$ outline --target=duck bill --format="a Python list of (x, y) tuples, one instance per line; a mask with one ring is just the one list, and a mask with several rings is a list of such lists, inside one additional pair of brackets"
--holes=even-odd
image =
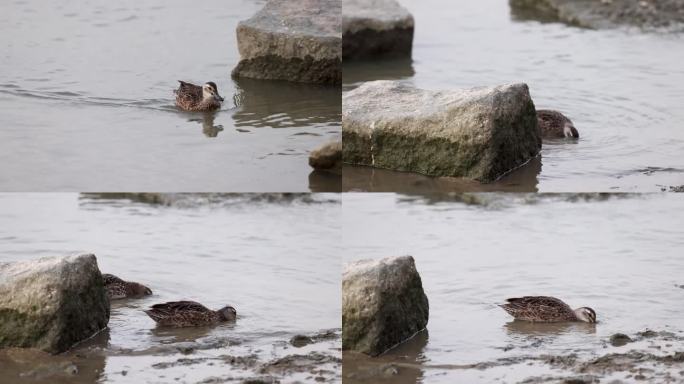
[(223, 102), (224, 100), (224, 98), (217, 94), (216, 93), (215, 97), (218, 101)]

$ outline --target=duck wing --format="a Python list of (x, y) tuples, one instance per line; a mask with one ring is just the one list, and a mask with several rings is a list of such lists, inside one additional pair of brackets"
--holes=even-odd
[(556, 111), (546, 110), (537, 110), (537, 119), (543, 126), (547, 127), (554, 126), (559, 126), (563, 124), (564, 119), (562, 115)]
[(197, 85), (179, 80), (178, 81), (180, 84), (178, 89), (176, 90), (176, 94), (183, 94), (196, 96), (201, 98), (202, 94), (202, 87)]
[(180, 84), (178, 89), (174, 91), (178, 99), (186, 103), (198, 102), (202, 100), (203, 94), (202, 87), (194, 84), (178, 80)]
[(212, 311), (201, 304), (193, 301), (176, 301), (174, 302), (169, 302), (160, 304), (156, 304), (151, 307), (153, 311), (176, 312), (210, 312)]
[(112, 274), (102, 274), (103, 281), (105, 286), (117, 283), (123, 284), (126, 282), (125, 281)]
[(215, 312), (196, 302), (190, 301), (178, 301), (152, 305), (151, 309), (145, 311), (145, 313), (158, 323), (163, 325), (184, 326), (192, 326), (212, 323), (216, 316)]
[(553, 297), (543, 296), (527, 296), (519, 298), (508, 298), (507, 303), (500, 306), (516, 319), (532, 321), (562, 321), (574, 319), (574, 313), (568, 305), (559, 299)]

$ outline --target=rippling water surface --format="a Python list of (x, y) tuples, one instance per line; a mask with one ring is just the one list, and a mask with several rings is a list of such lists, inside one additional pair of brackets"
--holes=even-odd
[(429, 178), (358, 167), (346, 167), (344, 173), (344, 189), (385, 191), (466, 190), (508, 190), (554, 192), (575, 191), (659, 191), (663, 186), (684, 185), (684, 109), (680, 107), (684, 102), (684, 41), (681, 35), (619, 30), (587, 30), (556, 23), (543, 23), (512, 12), (505, 0), (463, 1), (401, 0), (402, 4), (414, 14), (416, 25), (412, 60), (363, 63), (345, 63), (343, 90), (350, 90), (365, 81), (384, 79), (401, 79), (425, 89), (465, 88), (515, 82), (527, 82), (537, 109), (558, 109), (572, 119), (582, 136), (577, 143), (544, 143), (541, 159), (489, 186), (455, 180)]
[[(295, 348), (288, 343), (295, 334), (314, 335), (329, 330), (339, 336), (340, 314), (339, 198), (334, 195), (322, 195), (286, 197), (252, 196), (219, 197), (210, 202), (183, 199), (171, 206), (153, 205), (100, 196), (79, 196), (75, 194), (2, 194), (0, 198), (0, 261), (15, 261), (80, 252), (96, 253), (101, 271), (148, 285), (155, 294), (145, 299), (113, 301), (109, 330), (64, 357), (75, 361), (80, 373), (74, 377), (48, 377), (39, 382), (132, 382), (196, 382), (214, 377), (224, 380), (251, 377), (273, 376), (287, 383), (310, 378), (310, 371), (290, 373), (258, 372), (260, 365), (293, 354), (319, 353), (334, 360), (339, 358), (339, 337), (330, 337), (302, 348)], [(188, 329), (160, 329), (142, 310), (155, 303), (182, 299), (197, 300), (213, 310), (229, 304), (238, 310), (238, 318), (235, 324)], [(253, 356), (258, 362), (253, 367), (227, 363), (225, 356)], [(339, 380), (339, 365), (333, 361), (318, 367), (330, 371), (323, 376), (333, 382)], [(13, 369), (0, 357), (0, 377), (9, 378)], [(42, 361), (37, 358), (31, 368), (37, 370)], [(38, 374), (28, 376), (34, 383)]]
[[(237, 23), (255, 13), (266, 2), (245, 0), (192, 2), (176, 1), (65, 2), (47, 3), (30, 0), (15, 0), (0, 3), (0, 127), (0, 189), (6, 191), (119, 191), (123, 190), (222, 191), (302, 191), (339, 190), (339, 180), (312, 172), (307, 163), (308, 151), (340, 135), (340, 88), (266, 81), (232, 80), (229, 73), (239, 60), (235, 35)], [(226, 100), (221, 110), (214, 114), (180, 112), (174, 107), (172, 90), (177, 87), (176, 79), (200, 83), (213, 80)]]
[[(684, 352), (684, 259), (682, 255), (684, 218), (677, 213), (684, 209), (684, 198), (669, 195), (591, 196), (500, 194), (483, 194), (465, 199), (470, 205), (448, 197), (417, 198), (390, 194), (345, 194), (343, 198), (343, 240), (345, 261), (410, 254), (414, 257), (430, 304), (430, 315), (427, 332), (376, 360), (345, 352), (344, 383), (371, 382), (390, 382), (395, 383), (516, 382), (533, 376), (573, 374), (537, 361), (514, 359), (529, 356), (567, 356), (575, 353), (580, 360), (614, 352), (623, 353), (631, 350), (664, 355), (675, 351)], [(575, 307), (590, 306), (597, 312), (598, 324), (535, 325), (516, 322), (496, 305), (508, 298), (525, 295), (549, 295), (559, 297)], [(638, 342), (614, 348), (607, 342), (611, 335), (620, 332), (632, 336), (647, 329), (674, 333), (680, 339), (668, 342)], [(398, 376), (390, 375), (385, 379), (367, 373), (387, 363), (400, 364)], [(480, 369), (463, 369), (462, 364), (494, 363), (491, 367)], [(614, 378), (623, 379), (631, 372), (620, 372)], [(681, 379), (681, 364), (674, 374)]]

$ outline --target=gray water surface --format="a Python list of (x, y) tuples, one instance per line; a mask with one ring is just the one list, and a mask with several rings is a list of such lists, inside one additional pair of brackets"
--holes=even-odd
[(505, 0), (462, 1), (401, 0), (402, 4), (414, 15), (416, 25), (412, 60), (398, 60), (344, 63), (343, 91), (351, 90), (366, 81), (385, 79), (403, 80), (425, 89), (466, 88), (520, 82), (527, 82), (537, 109), (557, 109), (568, 116), (579, 130), (581, 138), (576, 142), (545, 142), (539, 159), (495, 183), (487, 185), (446, 178), (439, 179), (362, 167), (344, 167), (343, 190), (399, 192), (434, 191), (539, 191), (543, 192), (604, 191), (659, 191), (664, 187), (684, 184), (684, 76), (684, 41), (681, 35), (665, 33), (643, 33), (637, 30), (588, 30), (557, 23), (545, 23), (512, 12)]
[[(340, 180), (313, 172), (308, 165), (308, 152), (340, 135), (340, 88), (267, 81), (232, 80), (229, 73), (239, 60), (235, 31), (238, 22), (248, 18), (266, 3), (261, 0), (244, 0), (192, 2), (177, 1), (68, 2), (48, 3), (31, 0), (14, 0), (0, 3), (0, 146), (0, 191), (248, 191), (335, 191), (340, 189)], [(210, 114), (181, 112), (175, 108), (172, 90), (178, 86), (177, 79), (198, 83), (214, 81), (225, 101), (220, 111)]]
[[(344, 383), (486, 383), (497, 382), (512, 383), (535, 377), (565, 377), (577, 375), (576, 371), (545, 362), (548, 356), (558, 356), (557, 362), (574, 354), (583, 362), (608, 354), (634, 351), (662, 356), (684, 351), (684, 256), (683, 216), (684, 202), (681, 196), (657, 194), (622, 196), (593, 196), (514, 194), (478, 194), (455, 199), (446, 196), (410, 197), (403, 195), (350, 193), (343, 196), (343, 241), (345, 262), (361, 259), (413, 255), (430, 305), (428, 329), (407, 343), (377, 358), (344, 352)], [(590, 306), (596, 311), (598, 323), (533, 324), (516, 322), (497, 305), (509, 298), (526, 295), (545, 295), (559, 297), (573, 307)], [(673, 340), (648, 339), (618, 347), (612, 347), (608, 340), (614, 333), (624, 333), (635, 339), (645, 330), (674, 333)], [(608, 382), (613, 378), (632, 382), (635, 372), (623, 367), (618, 373), (586, 372)], [(399, 374), (378, 375), (388, 364), (395, 364)], [(681, 381), (682, 362), (672, 372), (677, 382)], [(656, 365), (652, 374), (665, 374), (665, 367)], [(470, 364), (481, 364), (477, 367), (463, 367)], [(651, 382), (668, 382), (661, 378)]]
[[(324, 361), (313, 365), (327, 381), (340, 382), (340, 301), (339, 196), (322, 194), (287, 197), (262, 195), (182, 199), (171, 206), (153, 205), (105, 196), (81, 196), (69, 193), (0, 194), (0, 262), (15, 261), (84, 252), (96, 254), (100, 271), (150, 286), (154, 294), (143, 299), (114, 301), (107, 331), (62, 356), (32, 358), (26, 366), (19, 365), (22, 351), (0, 351), (0, 378), (16, 380), (21, 372), (30, 383), (91, 383), (170, 382), (193, 383), (214, 377), (219, 382), (255, 377), (271, 377), (286, 383), (311, 379), (310, 367), (260, 372), (264, 364), (292, 355), (325, 356)], [(238, 318), (234, 324), (185, 329), (160, 328), (142, 311), (152, 304), (183, 299), (197, 301), (214, 310), (229, 304), (237, 308)], [(72, 360), (80, 371), (76, 376), (53, 375), (41, 376), (57, 359)], [(325, 334), (329, 329), (334, 334), (308, 346), (296, 348), (288, 343), (292, 336)], [(254, 361), (253, 365), (232, 361), (227, 356)]]

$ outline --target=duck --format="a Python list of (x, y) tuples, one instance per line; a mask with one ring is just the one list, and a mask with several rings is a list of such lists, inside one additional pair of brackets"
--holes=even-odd
[(110, 300), (124, 299), (127, 298), (138, 298), (150, 295), (152, 295), (152, 290), (149, 288), (137, 282), (129, 282), (111, 274), (104, 274), (102, 275), (106, 292)]
[(219, 95), (216, 84), (213, 82), (208, 82), (201, 86), (179, 80), (178, 81), (180, 84), (178, 89), (174, 90), (174, 94), (176, 95), (176, 106), (185, 111), (197, 112), (212, 111), (219, 109), (224, 98)]
[(517, 320), (536, 322), (579, 322), (596, 323), (596, 313), (592, 308), (586, 307), (581, 307), (573, 310), (570, 306), (561, 300), (554, 297), (544, 296), (526, 296), (524, 297), (507, 299), (507, 303), (498, 305)]
[(552, 110), (537, 110), (537, 117), (539, 129), (543, 138), (579, 138), (579, 134), (572, 121), (560, 112)]
[(231, 306), (226, 306), (216, 311), (210, 309), (199, 303), (192, 301), (175, 301), (152, 305), (149, 310), (143, 311), (158, 324), (163, 326), (182, 327), (191, 327), (213, 325), (223, 322), (235, 321), (237, 314), (235, 309)]

